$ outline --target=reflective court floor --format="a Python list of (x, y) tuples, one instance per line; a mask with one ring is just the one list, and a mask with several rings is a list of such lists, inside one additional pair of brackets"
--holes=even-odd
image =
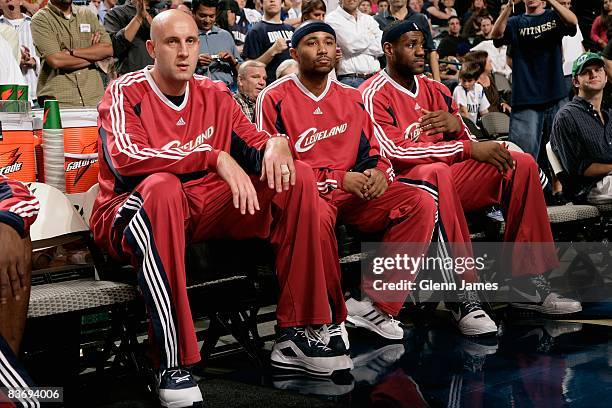
[[(351, 354), (355, 367), (350, 373), (339, 373), (332, 378), (313, 378), (294, 373), (271, 371), (268, 367), (258, 368), (242, 353), (232, 353), (214, 358), (203, 371), (197, 371), (207, 407), (259, 406), (267, 407), (490, 407), (612, 407), (612, 320), (597, 319), (564, 321), (546, 320), (530, 316), (515, 315), (505, 309), (497, 312), (501, 324), (498, 338), (478, 340), (463, 337), (456, 332), (447, 313), (437, 311), (427, 325), (408, 325), (409, 339), (405, 342), (385, 343), (361, 329), (350, 329)], [(151, 407), (156, 406), (137, 378), (130, 377), (102, 376), (84, 377), (78, 400), (97, 401), (90, 406), (107, 407)], [(585, 306), (586, 315), (612, 315), (612, 304)], [(273, 332), (272, 322), (260, 330), (264, 336)], [(268, 350), (272, 343), (266, 342)]]

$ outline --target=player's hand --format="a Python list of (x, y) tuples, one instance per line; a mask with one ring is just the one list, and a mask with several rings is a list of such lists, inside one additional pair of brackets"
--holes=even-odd
[(26, 247), (25, 242), (13, 228), (6, 224), (0, 223), (0, 304), (6, 304), (11, 296), (18, 302), (21, 297), (23, 289), (27, 288), (28, 284), (26, 280), (27, 275), (26, 271), (27, 263), (32, 254), (26, 254)]
[(361, 199), (365, 199), (363, 192), (368, 182), (368, 177), (364, 173), (354, 172), (346, 172), (343, 181), (343, 189), (345, 192), (353, 194)]
[(378, 169), (372, 168), (374, 169), (369, 169), (362, 172), (369, 178), (365, 186), (363, 194), (364, 198), (368, 200), (377, 198), (383, 194), (387, 190), (388, 186), (388, 182), (387, 178), (383, 172)]
[(288, 190), (290, 186), (295, 185), (296, 179), (296, 172), (288, 140), (284, 137), (271, 137), (267, 142), (264, 154), (262, 168), (261, 180), (267, 179), (269, 187), (280, 193), (284, 190)]
[(278, 38), (274, 43), (271, 48), (274, 50), (274, 54), (277, 55), (283, 52), (288, 49), (288, 47), (287, 40), (283, 38)]
[(500, 173), (504, 173), (509, 170), (515, 168), (514, 160), (505, 145), (492, 141), (485, 141), (481, 142), (472, 142), (471, 147), (471, 157), (477, 161), (489, 163), (496, 167)]
[(461, 128), (457, 117), (449, 112), (441, 110), (434, 112), (432, 112), (422, 109), (423, 115), (419, 120), (421, 130), (427, 135), (442, 133), (452, 133), (459, 132)]
[(199, 54), (198, 59), (198, 64), (202, 66), (207, 66), (211, 64), (212, 60), (212, 58), (210, 54), (205, 54), (207, 53), (203, 54)]
[(230, 187), (232, 194), (234, 207), (240, 210), (241, 214), (246, 214), (247, 209), (251, 215), (260, 209), (256, 192), (254, 187), (250, 178), (240, 166), (228, 153), (221, 151), (218, 156), (217, 163), (217, 173), (223, 180), (227, 182)]

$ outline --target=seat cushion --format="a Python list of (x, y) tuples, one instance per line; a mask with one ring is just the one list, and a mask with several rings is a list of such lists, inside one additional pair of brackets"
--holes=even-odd
[(97, 281), (89, 279), (83, 279), (56, 283), (32, 286), (29, 304), (28, 317), (33, 318), (93, 308), (131, 301), (137, 297), (138, 293), (136, 288), (127, 284), (108, 281)]
[(599, 217), (599, 212), (596, 207), (588, 205), (565, 205), (563, 206), (553, 206), (547, 207), (547, 209), (549, 220), (552, 224), (576, 221)]

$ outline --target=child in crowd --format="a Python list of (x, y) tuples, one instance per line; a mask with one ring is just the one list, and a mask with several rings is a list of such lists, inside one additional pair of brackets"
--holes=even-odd
[(476, 82), (480, 74), (478, 65), (474, 63), (465, 63), (462, 67), (459, 73), (460, 85), (456, 87), (453, 93), (453, 97), (458, 104), (461, 116), (470, 119), (475, 125), (479, 115), (487, 114), (490, 104), (484, 92), (483, 86)]

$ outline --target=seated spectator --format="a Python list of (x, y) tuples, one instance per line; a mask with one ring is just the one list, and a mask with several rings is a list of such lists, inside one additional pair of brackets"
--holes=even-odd
[(472, 123), (477, 124), (478, 117), (487, 113), (490, 104), (486, 96), (482, 85), (477, 82), (480, 75), (480, 67), (475, 63), (464, 63), (459, 73), (460, 85), (455, 87), (453, 94), (453, 98), (458, 105), (461, 116), (469, 119)]
[(14, 28), (18, 35), (20, 50), (20, 57), (19, 64), (23, 78), (28, 86), (28, 99), (34, 103), (36, 99), (37, 84), (40, 68), (40, 61), (36, 53), (31, 31), (31, 17), (21, 13), (21, 9), (22, 0), (0, 0), (0, 4), (3, 14), (0, 18), (0, 25), (6, 25)]
[(260, 62), (266, 64), (267, 78), (268, 83), (272, 82), (276, 79), (275, 75), (276, 69), (282, 61), (290, 58), (288, 49), (293, 30), (292, 26), (282, 23), (281, 18), (281, 4), (280, 0), (263, 0), (264, 16), (263, 20), (256, 24), (246, 37), (246, 41), (243, 49), (242, 56), (243, 60), (252, 60), (256, 59)]
[(473, 47), (472, 47), (471, 51), (485, 51), (491, 59), (493, 73), (500, 73), (510, 80), (512, 72), (512, 69), (508, 62), (512, 59), (508, 55), (509, 46), (503, 45), (497, 47), (492, 39), (492, 27), (490, 24), (490, 20), (483, 18), (481, 22), (481, 30), (485, 39)]
[(114, 7), (116, 6), (117, 0), (103, 0), (100, 4), (98, 8), (98, 17), (100, 21), (103, 25), (104, 19), (107, 13)]
[[(436, 26), (445, 27), (449, 26), (449, 21), (452, 16), (457, 16), (457, 11), (453, 8), (454, 4), (454, 0), (433, 0), (424, 2), (422, 9), (424, 10), (431, 20), (431, 23)], [(452, 4), (449, 8), (447, 4)]]
[(326, 15), (325, 21), (334, 29), (336, 34), (337, 46), (341, 49), (343, 57), (338, 66), (337, 73), (338, 80), (345, 84), (356, 88), (367, 79), (380, 70), (380, 65), (378, 58), (383, 55), (381, 43), (382, 32), (379, 25), (373, 17), (358, 11), (358, 0), (342, 0), (341, 6)]
[(361, 12), (367, 15), (372, 15), (372, 4), (371, 0), (361, 0), (358, 7)]
[(104, 91), (101, 75), (93, 64), (113, 55), (111, 40), (97, 18), (89, 9), (74, 6), (71, 0), (51, 0), (44, 8), (38, 11), (32, 19), (31, 27), (34, 44), (42, 62), (37, 91), (39, 105), (44, 107), (44, 99), (57, 99), (61, 106), (97, 106), (101, 99)]
[(593, 41), (602, 49), (607, 45), (608, 41), (607, 33), (610, 28), (612, 28), (612, 0), (603, 0), (602, 9), (600, 15), (596, 17), (592, 25), (591, 30), (590, 36)]
[(479, 18), (479, 28), (473, 41), (471, 45), (476, 46), (482, 42), (489, 40), (493, 40), (492, 35), (493, 21), (493, 17), (489, 15), (484, 15)]
[(317, 20), (324, 21), (327, 8), (326, 7), (326, 3), (322, 0), (304, 0), (302, 4), (302, 22), (310, 20)]
[(486, 10), (473, 14), (466, 22), (462, 22), (463, 29), (462, 30), (462, 35), (466, 38), (472, 38), (478, 36), (481, 32), (481, 22), (483, 18), (488, 17), (493, 21), (492, 17), (488, 14)]
[(562, 180), (564, 196), (577, 202), (586, 201), (593, 203), (612, 203), (612, 149), (610, 145), (612, 138), (612, 128), (608, 123), (612, 117), (612, 109), (603, 110), (601, 105), (606, 79), (603, 57), (589, 52), (580, 56), (573, 64), (573, 84), (579, 94), (558, 111), (553, 124), (551, 136), (551, 145), (569, 176), (567, 180)]
[(468, 40), (461, 36), (461, 26), (460, 19), (454, 15), (448, 21), (449, 30), (447, 35), (442, 39), (438, 47), (438, 53), (441, 59), (449, 57), (449, 56), (460, 57), (466, 54), (470, 50), (471, 46)]
[(292, 59), (288, 59), (288, 60), (283, 61), (279, 66), (276, 71), (276, 78), (279, 79), (285, 76), (290, 75), (299, 71), (299, 65), (296, 61)]
[(470, 51), (464, 58), (464, 64), (473, 63), (477, 64), (479, 68), (479, 75), (477, 81), (478, 84), (482, 85), (486, 97), (490, 104), (489, 108), (489, 112), (496, 112), (511, 113), (511, 106), (506, 102), (507, 97), (499, 92), (494, 80), (492, 62), (486, 51)]
[(124, 4), (115, 7), (106, 14), (104, 22), (104, 27), (109, 34), (113, 43), (114, 55), (117, 61), (117, 71), (119, 75), (139, 70), (153, 63), (153, 60), (146, 49), (146, 41), (150, 39), (150, 25), (152, 18), (151, 13), (155, 14), (156, 9), (152, 7), (159, 0), (129, 0)]
[(238, 103), (247, 118), (254, 123), (254, 119), (255, 103), (259, 94), (266, 86), (267, 81), (266, 66), (262, 63), (255, 60), (250, 60), (241, 64), (238, 70), (238, 77), (237, 81), (238, 87), (238, 91), (234, 94), (234, 98)]
[(204, 75), (214, 80), (219, 80), (223, 82), (231, 89), (234, 87), (237, 74), (238, 64), (242, 62), (232, 36), (229, 32), (214, 25), (217, 12), (217, 0), (194, 0), (192, 4), (193, 8), (193, 16), (198, 27), (200, 43), (198, 63), (196, 70), (197, 74)]
[(485, 14), (489, 14), (487, 7), (487, 0), (471, 0), (471, 4), (467, 12), (463, 15), (462, 19), (462, 23), (464, 27), (473, 15), (481, 14), (484, 10)]

